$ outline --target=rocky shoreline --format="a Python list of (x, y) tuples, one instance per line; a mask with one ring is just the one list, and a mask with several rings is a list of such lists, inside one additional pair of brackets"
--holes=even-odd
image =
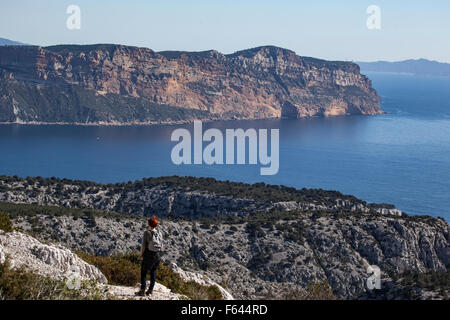
[[(90, 122), (86, 123), (80, 122), (56, 122), (34, 121), (6, 121), (0, 122), (0, 125), (41, 125), (72, 126), (112, 126), (110, 127), (123, 126), (125, 127), (130, 126), (142, 126), (165, 125), (173, 125), (190, 124), (197, 120), (199, 120), (205, 123), (220, 121), (250, 120), (255, 120), (255, 119), (247, 117), (237, 117), (233, 118), (205, 118), (184, 120), (164, 121), (136, 121), (128, 122), (106, 121)], [(266, 118), (261, 118), (256, 120), (262, 120), (280, 119), (275, 117), (270, 117)]]

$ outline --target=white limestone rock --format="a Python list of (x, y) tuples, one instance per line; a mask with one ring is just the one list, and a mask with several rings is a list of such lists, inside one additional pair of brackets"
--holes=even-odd
[(65, 247), (58, 245), (47, 245), (30, 236), (23, 233), (14, 231), (9, 233), (0, 231), (0, 255), (3, 262), (7, 257), (12, 267), (19, 267), (23, 266), (39, 274), (53, 278), (60, 279), (64, 279), (75, 273), (79, 273), (79, 278), (85, 280), (94, 279), (101, 283), (106, 283), (107, 281), (105, 277), (98, 268), (87, 263), (80, 258)]

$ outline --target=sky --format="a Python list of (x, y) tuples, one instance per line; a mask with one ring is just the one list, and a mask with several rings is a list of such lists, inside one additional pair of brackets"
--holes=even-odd
[[(312, 0), (308, 1), (296, 0), (208, 0), (129, 0), (125, 1), (109, 0), (0, 0), (0, 37), (36, 45), (112, 43), (145, 47), (158, 51), (169, 50), (200, 51), (214, 49), (226, 54), (260, 45), (274, 45), (293, 50), (300, 55), (332, 60), (363, 61), (393, 61), (422, 58), (450, 63), (450, 0), (341, 0)], [(65, 12), (70, 4), (80, 7), (80, 29), (69, 30), (65, 24), (70, 15)], [(380, 8), (380, 29), (368, 29), (366, 22), (371, 15), (365, 12), (371, 4)]]

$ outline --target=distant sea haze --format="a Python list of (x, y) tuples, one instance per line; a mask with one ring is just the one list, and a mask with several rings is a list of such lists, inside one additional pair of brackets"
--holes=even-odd
[(174, 129), (181, 128), (192, 130), (192, 124), (118, 127), (100, 127), (33, 125), (0, 125), (0, 174), (27, 176), (61, 177), (88, 180), (107, 183), (134, 180), (152, 176), (185, 175), (213, 177), (223, 180), (250, 182), (263, 182), (297, 187), (320, 188), (340, 191), (346, 194), (351, 194), (369, 202), (390, 203), (409, 214), (425, 214), (443, 217), (450, 221), (450, 115), (450, 78), (440, 78), (374, 73), (368, 74), (382, 99), (382, 107), (386, 114), (374, 116), (356, 116), (284, 120), (227, 121), (204, 123), (204, 130), (215, 128), (223, 130), (230, 128), (280, 129), (279, 172), (272, 176), (261, 176), (257, 165), (174, 165), (171, 160), (171, 151), (176, 142), (171, 141), (170, 136)]
[(408, 60), (394, 62), (381, 61), (373, 62), (357, 62), (361, 69), (361, 73), (373, 72), (396, 73), (416, 75), (423, 76), (446, 77), (450, 77), (450, 63), (443, 63), (436, 61), (432, 61), (424, 59), (412, 59)]

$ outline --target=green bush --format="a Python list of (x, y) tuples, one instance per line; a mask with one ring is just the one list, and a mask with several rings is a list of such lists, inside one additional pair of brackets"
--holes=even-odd
[(439, 292), (442, 296), (447, 297), (450, 295), (450, 270), (448, 269), (445, 271), (428, 271), (423, 273), (408, 271), (403, 272), (402, 274), (393, 276), (394, 281), (400, 279), (400, 287), (404, 287), (403, 288), (407, 296), (414, 298), (414, 289), (419, 288), (425, 290)]
[(322, 280), (324, 281), (318, 282), (310, 283), (307, 288), (308, 298), (310, 300), (335, 300), (336, 298), (334, 295), (332, 290), (327, 280)]
[(337, 300), (336, 296), (334, 295), (330, 286), (329, 285), (327, 280), (323, 280), (323, 281), (311, 283), (308, 286), (306, 290), (288, 290), (283, 297), (286, 300)]
[(92, 255), (81, 252), (77, 252), (80, 257), (90, 264), (94, 265), (99, 268), (108, 280), (110, 284), (118, 285), (133, 286), (140, 281), (140, 268), (139, 264), (133, 263), (126, 255), (108, 256), (104, 256), (106, 257)]
[(2, 230), (6, 232), (12, 232), (13, 230), (13, 226), (8, 214), (6, 213), (0, 212), (0, 230)]

